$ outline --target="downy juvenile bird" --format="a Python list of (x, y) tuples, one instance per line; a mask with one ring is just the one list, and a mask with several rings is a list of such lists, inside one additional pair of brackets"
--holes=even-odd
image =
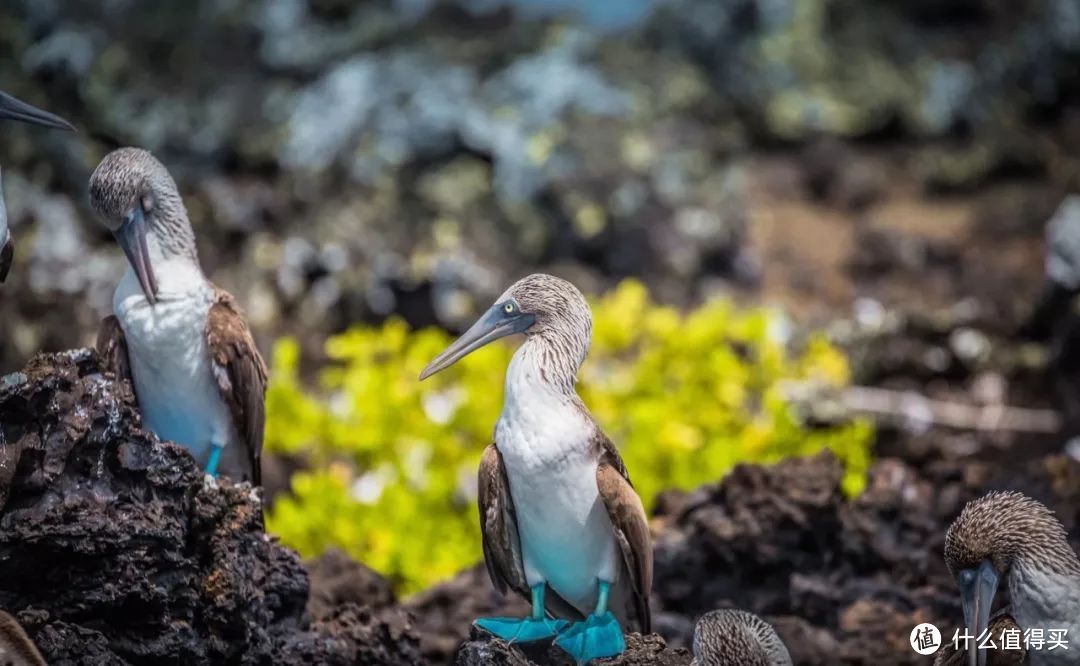
[(210, 283), (203, 273), (198, 260), (195, 239), (181, 196), (167, 169), (147, 151), (124, 147), (105, 156), (90, 178), (90, 201), (125, 253), (130, 265), (114, 291), (113, 315), (103, 320), (96, 347), (116, 376), (130, 378), (146, 426), (161, 438), (183, 444), (209, 473), (260, 484), (260, 459), (265, 418), (264, 403), (268, 372), (233, 296)]
[(530, 618), (480, 618), (476, 624), (505, 640), (524, 641), (551, 637), (580, 663), (624, 651), (623, 627), (634, 616), (644, 634), (650, 631), (649, 599), (652, 577), (652, 552), (647, 517), (617, 451), (575, 392), (576, 376), (589, 348), (592, 326), (590, 308), (581, 293), (569, 281), (538, 273), (521, 279), (508, 289), (472, 327), (425, 368), (421, 380), (443, 370), (471, 352), (499, 338), (520, 332), (526, 338), (513, 356), (506, 374), (504, 405), (495, 430), (495, 442), (485, 450), (479, 472), (479, 505), (485, 559), (492, 582), (501, 591), (510, 588), (533, 603)]
[[(74, 131), (74, 127), (65, 120), (53, 114), (30, 105), (0, 90), (0, 119), (14, 120), (30, 124), (70, 131)], [(2, 180), (0, 180), (0, 284), (5, 281), (13, 260), (14, 246), (9, 227), (6, 210), (2, 194)]]

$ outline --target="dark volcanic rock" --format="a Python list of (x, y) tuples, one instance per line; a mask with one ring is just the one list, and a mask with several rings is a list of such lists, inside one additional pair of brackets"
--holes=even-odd
[(377, 616), (349, 602), (330, 611), (314, 626), (307, 621), (308, 577), (297, 556), (263, 532), (258, 498), (249, 486), (207, 480), (184, 449), (141, 431), (130, 388), (102, 375), (93, 352), (82, 350), (36, 357), (23, 373), (6, 376), (0, 386), (0, 470), (0, 607), (15, 612), (51, 664), (263, 663), (420, 664), (418, 644), (407, 616), (397, 611)]
[[(539, 666), (574, 666), (574, 661), (564, 652), (550, 643), (540, 642), (511, 645), (475, 627), (468, 641), (462, 645), (454, 660), (455, 666)], [(626, 636), (627, 650), (617, 658), (597, 660), (591, 663), (618, 666), (687, 666), (691, 660), (690, 652), (681, 648), (669, 648), (661, 637), (655, 634), (644, 636), (634, 633)]]

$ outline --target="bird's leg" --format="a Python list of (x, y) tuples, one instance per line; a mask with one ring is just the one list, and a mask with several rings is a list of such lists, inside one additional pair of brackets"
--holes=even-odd
[(218, 468), (221, 456), (224, 446), (214, 442), (211, 446), (211, 450), (206, 467), (205, 472), (210, 475), (216, 478), (218, 475)]
[(593, 659), (618, 655), (625, 651), (625, 642), (622, 630), (613, 614), (607, 609), (611, 583), (598, 579), (598, 596), (596, 608), (584, 622), (575, 623), (557, 636), (555, 643), (573, 657), (578, 664), (585, 664)]
[(531, 588), (532, 606), (532, 612), (530, 617), (521, 619), (515, 618), (481, 618), (474, 621), (477, 626), (508, 642), (528, 642), (552, 637), (556, 635), (566, 627), (568, 623), (564, 620), (546, 617), (544, 605), (544, 594), (547, 583), (539, 583)]

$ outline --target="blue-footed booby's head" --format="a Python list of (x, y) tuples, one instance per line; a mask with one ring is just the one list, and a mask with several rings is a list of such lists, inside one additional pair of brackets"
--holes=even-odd
[(56, 115), (28, 104), (0, 90), (0, 118), (14, 120), (26, 123), (63, 130), (74, 131), (74, 127), (67, 121)]
[(591, 313), (587, 302), (579, 290), (568, 281), (546, 274), (533, 274), (519, 280), (503, 293), (496, 301), (468, 330), (430, 363), (420, 375), (422, 380), (450, 366), (473, 351), (497, 339), (518, 333), (531, 337), (541, 337), (551, 342), (555, 350), (568, 356), (576, 365), (582, 362), (588, 349), (592, 327)]
[(695, 627), (692, 646), (694, 655), (693, 666), (791, 666), (792, 660), (786, 647), (773, 628), (758, 616), (745, 611), (730, 609), (710, 611), (702, 616)]
[(151, 244), (160, 257), (185, 257), (197, 261), (194, 238), (178, 188), (167, 169), (149, 152), (135, 148), (120, 148), (105, 156), (92, 174), (89, 188), (91, 205), (107, 228), (111, 231), (127, 257), (147, 299), (152, 304), (156, 303), (158, 289), (151, 257)]
[[(1051, 577), (1038, 577), (1047, 581), (1058, 578), (1080, 577), (1080, 561), (1070, 547), (1064, 527), (1049, 509), (1041, 503), (1018, 492), (992, 492), (968, 503), (948, 530), (945, 543), (945, 560), (960, 589), (965, 622), (969, 634), (977, 637), (990, 626), (992, 606), (1000, 581), (1009, 580), (1018, 567), (1048, 573)], [(971, 666), (985, 664), (986, 650), (967, 650)], [(1024, 600), (1015, 598), (1017, 594), (1034, 594), (1040, 589), (1013, 590), (1013, 612), (1020, 610)], [(1042, 590), (1048, 597), (1057, 594), (1058, 590)]]

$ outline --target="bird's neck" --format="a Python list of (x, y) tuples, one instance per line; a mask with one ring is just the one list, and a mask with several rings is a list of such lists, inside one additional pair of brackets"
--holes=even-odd
[(1019, 559), (1013, 564), (1009, 579), (1009, 588), (1013, 617), (1021, 627), (1041, 627), (1045, 629), (1068, 629), (1071, 636), (1080, 630), (1080, 563), (1067, 544), (1062, 544), (1069, 552), (1063, 552), (1051, 563)]
[(199, 262), (193, 234), (187, 220), (183, 219), (150, 231), (147, 235), (147, 248), (159, 291), (159, 297), (181, 296), (195, 292), (202, 293), (208, 284)]
[(507, 399), (529, 399), (529, 395), (540, 395), (570, 399), (577, 399), (575, 387), (579, 368), (586, 352), (570, 340), (551, 333), (539, 333), (528, 336), (523, 344), (516, 351), (507, 370), (506, 385)]

